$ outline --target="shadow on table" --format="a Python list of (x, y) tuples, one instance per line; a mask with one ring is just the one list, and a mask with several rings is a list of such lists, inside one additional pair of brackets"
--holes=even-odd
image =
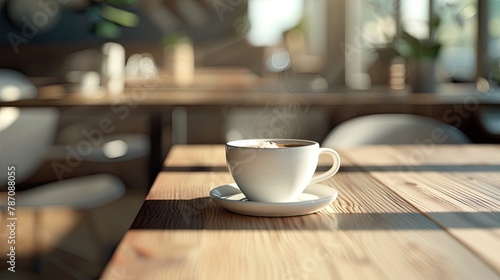
[(210, 230), (441, 230), (442, 227), (452, 229), (467, 229), (478, 228), (483, 229), (500, 228), (500, 212), (440, 212), (426, 213), (427, 217), (419, 213), (338, 213), (330, 206), (317, 213), (302, 216), (278, 218), (256, 217), (235, 214), (228, 211), (216, 204), (208, 197), (188, 200), (146, 200), (130, 229), (137, 230), (148, 230), (152, 229), (167, 230), (197, 230), (201, 229)]
[[(384, 165), (370, 165), (354, 166), (348, 165), (350, 166), (341, 166), (339, 172), (367, 172), (365, 171), (396, 172), (428, 171), (445, 172), (496, 172), (500, 170), (500, 165)], [(163, 167), (161, 171), (180, 172), (224, 172), (228, 171), (227, 166), (191, 166), (187, 167), (181, 166), (171, 166), (167, 167)], [(325, 171), (329, 169), (329, 167), (323, 166), (319, 166), (316, 171)]]

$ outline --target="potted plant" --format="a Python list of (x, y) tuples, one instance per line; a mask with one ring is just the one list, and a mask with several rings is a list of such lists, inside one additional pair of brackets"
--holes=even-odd
[(408, 66), (409, 71), (408, 82), (415, 93), (427, 93), (436, 91), (437, 83), (435, 64), (442, 44), (434, 39), (434, 30), (436, 30), (439, 24), (439, 18), (436, 17), (430, 29), (431, 29), (430, 39), (426, 39), (420, 40), (405, 31), (402, 31), (399, 36), (394, 39), (394, 47), (398, 54), (405, 58)]

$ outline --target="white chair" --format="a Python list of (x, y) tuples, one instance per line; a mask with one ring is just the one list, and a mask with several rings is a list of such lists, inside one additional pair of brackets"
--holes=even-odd
[[(59, 122), (59, 111), (53, 108), (26, 108), (2, 107), (0, 111), (0, 166), (6, 172), (0, 172), (0, 186), (6, 186), (8, 178), (6, 170), (8, 166), (15, 166), (15, 183), (21, 183), (32, 175), (44, 160), (45, 153), (52, 145), (55, 138), (57, 126)], [(125, 193), (125, 187), (122, 181), (113, 176), (104, 174), (97, 174), (69, 180), (65, 180), (45, 186), (40, 186), (18, 193), (15, 197), (20, 198), (16, 206), (67, 206), (75, 208), (92, 208), (119, 198)], [(4, 80), (3, 89), (8, 81)], [(0, 77), (5, 73), (0, 70)], [(0, 92), (3, 87), (0, 83)], [(25, 200), (23, 197), (30, 198)]]
[[(52, 149), (60, 116), (59, 111), (53, 108), (26, 108), (2, 107), (0, 111), (0, 167), (16, 166), (16, 182), (22, 182), (32, 175), (41, 164), (47, 152)], [(58, 204), (67, 206), (94, 207), (95, 201), (110, 201), (122, 196), (125, 191), (125, 186), (119, 179), (110, 175), (98, 174), (76, 179), (60, 181), (49, 186), (40, 186), (35, 189), (20, 193), (21, 196), (28, 195), (32, 192), (36, 192), (39, 196), (35, 204), (39, 206), (53, 206)], [(7, 69), (0, 69), (0, 101), (10, 101), (33, 98), (37, 95), (36, 87), (21, 73)], [(7, 172), (0, 172), (0, 188), (7, 183)], [(48, 200), (42, 199), (41, 192), (46, 189), (51, 194), (49, 198), (45, 196)], [(69, 197), (70, 193), (75, 194), (75, 198)], [(89, 187), (89, 183), (95, 183), (94, 187)], [(100, 158), (96, 154), (94, 158)], [(64, 199), (70, 199), (63, 203)], [(72, 192), (67, 191), (72, 188)], [(76, 191), (79, 187), (80, 191)]]
[(500, 110), (497, 108), (485, 108), (479, 110), (478, 114), (481, 126), (487, 133), (497, 137), (500, 136)]
[[(0, 189), (5, 192), (10, 181), (15, 180), (16, 185), (20, 184), (34, 174), (44, 160), (44, 155), (54, 141), (59, 120), (59, 111), (53, 108), (26, 108), (0, 107), (0, 168), (4, 169), (0, 173)], [(81, 210), (89, 210), (109, 203), (123, 196), (126, 189), (124, 183), (116, 177), (108, 174), (97, 174), (41, 185), (25, 190), (18, 189), (15, 194), (16, 209), (28, 207), (37, 211), (47, 207), (64, 207)], [(3, 99), (1, 93), (0, 100), (5, 101), (10, 101), (18, 99), (29, 98), (31, 94), (26, 94), (23, 89), (33, 89), (29, 85), (28, 80), (16, 79), (17, 83), (4, 77), (12, 77), (12, 70), (0, 70), (0, 93), (7, 87), (9, 93), (20, 93), (15, 95), (9, 94), (7, 99)], [(7, 200), (3, 198), (0, 202), (0, 209), (5, 212), (7, 205)], [(7, 174), (7, 167), (15, 167), (14, 174)], [(88, 217), (83, 217), (85, 222), (92, 222)], [(16, 74), (16, 78), (23, 77)], [(38, 222), (35, 215), (35, 224)], [(37, 234), (33, 233), (36, 240)]]
[[(34, 173), (42, 162), (45, 151), (52, 143), (59, 117), (58, 111), (50, 108), (36, 109), (23, 109), (8, 107), (0, 108), (0, 125), (4, 128), (0, 130), (0, 167), (5, 170), (0, 173), (0, 185), (5, 190), (9, 184), (9, 180), (13, 180), (16, 185), (20, 184)], [(107, 204), (118, 199), (124, 195), (126, 189), (124, 183), (116, 177), (108, 174), (97, 174), (59, 181), (38, 186), (25, 190), (16, 191), (15, 195), (16, 209), (28, 208), (35, 210), (35, 227), (38, 232), (41, 228), (38, 219), (38, 212), (46, 208), (63, 207), (77, 210), (81, 220), (90, 231), (92, 240), (98, 244), (102, 244), (100, 237), (97, 233), (96, 226), (85, 210), (90, 210)], [(77, 251), (58, 246), (58, 248), (81, 258), (88, 259)], [(7, 199), (1, 199), (0, 204), (0, 209), (6, 211)], [(7, 168), (12, 166), (15, 168), (13, 176), (8, 177)], [(35, 270), (39, 270), (41, 258), (36, 258), (34, 264)], [(34, 231), (35, 251), (39, 241)], [(6, 127), (7, 121), (11, 124)]]
[[(96, 141), (98, 143), (92, 143), (92, 149), (88, 152), (79, 155), (83, 161), (99, 163), (112, 163), (132, 160), (148, 156), (150, 152), (150, 141), (148, 136), (140, 133), (122, 133), (118, 134), (104, 135)], [(82, 135), (81, 131), (92, 127), (78, 123), (66, 128), (58, 133), (62, 135), (59, 140), (66, 144), (62, 145), (54, 145), (46, 152), (46, 157), (55, 160), (64, 158), (68, 152), (67, 148), (77, 150), (78, 142), (90, 140), (83, 138), (72, 139), (66, 135), (77, 136)]]
[(378, 114), (359, 117), (347, 121), (339, 125), (331, 131), (323, 141), (322, 146), (328, 147), (343, 146), (350, 146), (376, 144), (400, 145), (405, 144), (417, 144), (431, 141), (435, 144), (464, 144), (471, 143), (470, 139), (458, 129), (448, 124), (428, 117), (406, 114)]
[(30, 80), (22, 74), (16, 71), (8, 69), (0, 69), (0, 101), (13, 101), (23, 99), (29, 99), (33, 98), (37, 96), (37, 91), (36, 87), (32, 84)]

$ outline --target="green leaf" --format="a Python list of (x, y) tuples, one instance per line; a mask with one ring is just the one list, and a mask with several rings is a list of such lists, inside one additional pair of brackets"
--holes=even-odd
[(120, 25), (127, 27), (133, 27), (137, 26), (139, 22), (139, 18), (136, 14), (123, 10), (112, 7), (113, 6), (104, 5), (101, 10), (101, 14), (103, 18)]
[(95, 30), (97, 35), (100, 37), (113, 39), (118, 38), (121, 34), (121, 30), (119, 26), (111, 22), (106, 21), (102, 21), (102, 22), (96, 24)]
[(399, 54), (405, 57), (412, 57), (416, 58), (421, 57), (428, 57), (433, 58), (437, 57), (441, 46), (440, 44), (432, 42), (428, 40), (419, 40), (412, 36), (404, 30), (399, 38), (395, 38), (394, 43), (394, 47)]

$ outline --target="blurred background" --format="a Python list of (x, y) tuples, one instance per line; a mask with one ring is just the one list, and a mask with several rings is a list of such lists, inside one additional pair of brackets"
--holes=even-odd
[[(92, 1), (80, 0), (48, 1), (3, 1), (0, 24), (2, 54), (0, 66), (18, 70), (31, 77), (53, 78), (44, 82), (68, 82), (67, 71), (99, 70), (99, 57), (90, 50), (99, 51), (102, 44), (109, 41), (121, 43), (128, 54), (150, 52), (159, 67), (165, 66), (164, 46), (185, 38), (195, 49), (195, 63), (196, 67), (219, 66), (235, 66), (247, 68), (260, 75), (281, 70), (287, 66), (273, 65), (265, 61), (276, 49), (285, 48), (287, 54), (293, 57), (293, 71), (301, 73), (317, 73), (327, 80), (329, 88), (343, 87), (368, 89), (378, 85), (387, 85), (389, 66), (397, 55), (411, 61), (417, 58), (432, 58), (438, 62), (436, 73), (437, 82), (474, 82), (478, 73), (498, 81), (499, 2), (495, 0), (480, 1), (468, 0), (428, 0), (421, 1), (391, 0), (327, 1), (323, 0), (263, 1), (257, 0), (243, 1), (207, 1), (197, 0), (179, 1), (139, 0)], [(485, 57), (478, 61), (478, 51)]]
[[(96, 279), (138, 211), (158, 171), (151, 158), (163, 159), (172, 144), (220, 144), (233, 139), (251, 137), (305, 138), (322, 142), (332, 129), (349, 119), (370, 114), (399, 113), (426, 116), (455, 126), (475, 143), (500, 143), (500, 117), (498, 85), (500, 81), (500, 0), (177, 0), (0, 0), (0, 151), (4, 165), (37, 163), (17, 183), (17, 191), (47, 190), (52, 200), (35, 201), (18, 209), (17, 279)], [(56, 197), (68, 197), (57, 182), (83, 179), (90, 181), (73, 181), (70, 186), (83, 186), (75, 192), (81, 201), (58, 205)], [(215, 92), (232, 92), (236, 96), (215, 106), (204, 106), (203, 99)], [(254, 94), (279, 95), (277, 105), (253, 101), (254, 106), (238, 106)], [(7, 230), (1, 229), (1, 279), (6, 271)], [(162, 96), (179, 96), (179, 105), (170, 103), (161, 110), (142, 105), (162, 102)], [(84, 201), (85, 186), (98, 179), (107, 183)], [(43, 134), (47, 134), (47, 142), (21, 163), (21, 158)], [(339, 99), (335, 106), (314, 106), (331, 97)], [(27, 111), (28, 107), (56, 108), (56, 112)], [(48, 127), (32, 135), (22, 133), (43, 125)], [(271, 122), (277, 113), (282, 123), (275, 127)], [(12, 126), (26, 115), (25, 125)], [(183, 106), (198, 99), (197, 106)], [(8, 196), (4, 185), (2, 201)], [(2, 209), (2, 220), (8, 214)], [(111, 177), (93, 177), (105, 174)]]

